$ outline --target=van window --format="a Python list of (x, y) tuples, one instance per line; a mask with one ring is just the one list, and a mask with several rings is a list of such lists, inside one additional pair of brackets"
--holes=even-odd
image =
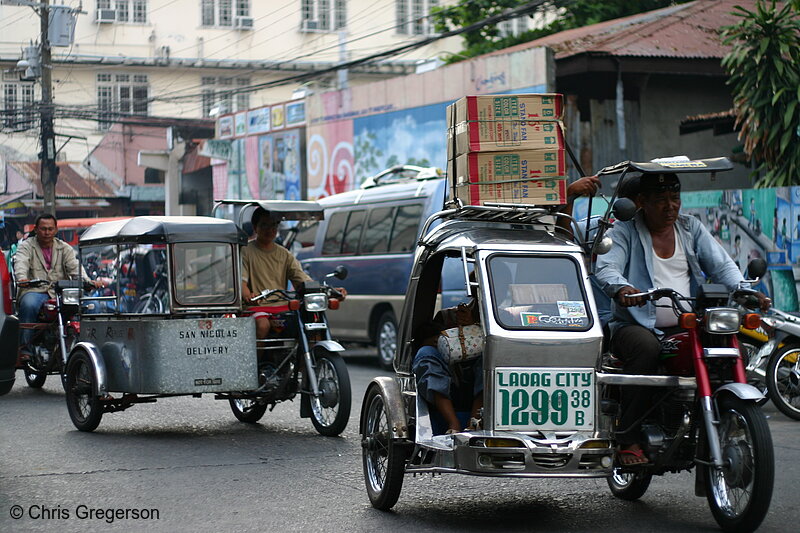
[(401, 206), (398, 208), (389, 249), (390, 252), (408, 252), (414, 250), (422, 212), (422, 205), (417, 204)]
[(335, 255), (340, 253), (343, 238), (344, 228), (347, 218), (348, 212), (344, 211), (333, 214), (328, 225), (322, 250), (322, 255)]
[(390, 232), (392, 227), (394, 208), (392, 207), (373, 208), (369, 213), (368, 220), (363, 236), (360, 250), (362, 254), (375, 253), (384, 253), (388, 251), (388, 247)]
[(342, 253), (347, 254), (354, 254), (358, 251), (358, 247), (366, 211), (361, 210), (351, 212), (344, 234), (342, 249)]

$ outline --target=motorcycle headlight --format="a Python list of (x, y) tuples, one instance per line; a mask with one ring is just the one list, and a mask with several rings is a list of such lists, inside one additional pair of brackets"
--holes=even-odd
[(319, 312), (327, 310), (328, 306), (328, 299), (326, 294), (322, 293), (315, 293), (311, 294), (304, 295), (304, 304), (307, 311), (314, 312)]
[(62, 291), (62, 303), (65, 305), (79, 305), (80, 301), (81, 290), (78, 288), (69, 288)]
[(714, 308), (707, 309), (705, 317), (705, 330), (710, 333), (723, 334), (737, 333), (739, 329), (740, 319), (739, 310), (727, 308)]

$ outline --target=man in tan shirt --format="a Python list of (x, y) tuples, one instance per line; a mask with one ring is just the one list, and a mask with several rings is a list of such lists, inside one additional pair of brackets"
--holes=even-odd
[[(256, 236), (242, 251), (242, 295), (246, 302), (266, 289), (286, 289), (288, 281), (291, 281), (295, 290), (302, 290), (304, 282), (312, 280), (303, 270), (299, 262), (287, 249), (275, 243), (280, 219), (274, 216), (259, 206), (252, 215), (252, 223)], [(256, 338), (265, 338), (270, 330), (269, 314), (265, 312), (257, 312), (253, 315), (256, 320)], [(275, 300), (262, 302), (257, 305), (276, 305)]]

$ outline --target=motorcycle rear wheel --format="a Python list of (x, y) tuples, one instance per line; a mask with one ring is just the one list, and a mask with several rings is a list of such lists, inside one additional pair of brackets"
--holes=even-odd
[(348, 422), (351, 409), (351, 387), (348, 370), (344, 361), (339, 355), (331, 353), (326, 354), (316, 358), (316, 369), (317, 386), (322, 396), (318, 397), (310, 396), (311, 414), (311, 420), (318, 433), (325, 436), (337, 436), (343, 432)]
[(368, 496), (373, 507), (380, 510), (389, 510), (397, 503), (402, 489), (405, 471), (405, 457), (402, 451), (391, 437), (391, 427), (386, 408), (386, 402), (378, 387), (371, 387), (364, 401), (361, 416), (362, 460), (363, 470)]
[(721, 470), (708, 466), (705, 478), (707, 499), (714, 518), (723, 530), (734, 532), (754, 531), (762, 522), (770, 505), (774, 479), (774, 456), (771, 435), (765, 416), (754, 402), (742, 400), (733, 396), (724, 396), (718, 400), (719, 422), (717, 428), (725, 466)]
[(772, 354), (767, 365), (767, 387), (770, 400), (785, 415), (795, 420), (800, 420), (800, 344), (788, 344)]
[(628, 501), (634, 501), (643, 496), (648, 489), (652, 479), (652, 474), (640, 473), (622, 473), (619, 468), (615, 468), (611, 476), (607, 478), (607, 482), (612, 493), (615, 497)]
[(90, 432), (97, 428), (102, 418), (103, 410), (100, 400), (95, 394), (95, 374), (92, 362), (89, 356), (84, 351), (78, 351), (69, 359), (66, 371), (66, 400), (69, 415), (77, 430)]
[(264, 403), (259, 403), (255, 400), (243, 399), (229, 399), (231, 409), (235, 417), (241, 422), (255, 424), (264, 416), (268, 406)]

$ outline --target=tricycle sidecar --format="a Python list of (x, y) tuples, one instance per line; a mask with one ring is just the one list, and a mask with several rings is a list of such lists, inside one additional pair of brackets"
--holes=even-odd
[[(417, 250), (401, 321), (399, 349), (395, 359), (396, 378), (378, 378), (368, 387), (361, 418), (366, 484), (373, 506), (389, 509), (399, 496), (403, 472), (450, 472), (487, 476), (536, 477), (607, 477), (612, 471), (613, 449), (598, 414), (601, 408), (595, 385), (595, 365), (600, 355), (603, 335), (591, 291), (581, 247), (555, 235), (547, 209), (509, 209), (485, 207), (466, 207), (439, 213), (441, 223), (422, 238)], [(414, 333), (422, 324), (433, 319), (437, 289), (445, 257), (460, 259), (463, 265), (463, 281), (477, 302), (484, 339), (482, 358), (483, 410), (476, 429), (443, 435), (429, 404), (419, 393), (412, 367), (416, 349)]]
[(344, 348), (323, 335), (329, 287), (315, 285), (314, 309), (283, 290), (275, 291), (287, 301), (277, 312), (285, 325), (285, 334), (257, 341), (254, 320), (243, 308), (241, 292), (240, 246), (247, 243), (247, 236), (231, 221), (207, 217), (136, 217), (128, 220), (96, 224), (80, 238), (80, 260), (93, 277), (105, 277), (113, 281), (108, 288), (85, 294), (81, 299), (82, 313), (79, 338), (71, 350), (66, 366), (66, 397), (69, 414), (78, 430), (93, 431), (105, 413), (124, 410), (137, 403), (153, 402), (162, 397), (213, 393), (216, 399), (229, 400), (234, 415), (243, 422), (256, 423), (270, 406), (301, 394), (301, 417), (311, 417), (316, 429), (324, 435), (340, 434), (349, 416), (349, 381), (344, 363), (336, 353)]

